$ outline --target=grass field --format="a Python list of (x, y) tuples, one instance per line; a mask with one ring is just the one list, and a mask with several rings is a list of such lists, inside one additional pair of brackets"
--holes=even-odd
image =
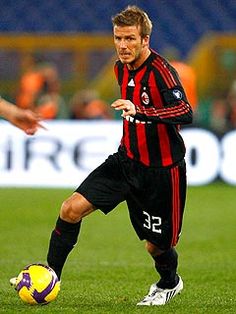
[(99, 314), (112, 313), (160, 313), (193, 314), (236, 313), (236, 226), (236, 188), (219, 183), (201, 187), (193, 187), (189, 188), (187, 203), (182, 236), (178, 246), (179, 258), (179, 271), (185, 283), (184, 291), (170, 303), (163, 307), (136, 307), (136, 303), (145, 295), (151, 283), (158, 280), (151, 261), (144, 248), (144, 243), (138, 240), (130, 224), (125, 205), (121, 204), (117, 209), (107, 216), (98, 211), (84, 219), (79, 243), (71, 254), (63, 271), (61, 291), (56, 301), (46, 306), (27, 306), (18, 297), (16, 293), (9, 285), (9, 278), (17, 274), (27, 264), (34, 262), (45, 262), (49, 236), (54, 225), (62, 200), (70, 194), (72, 190), (38, 189), (0, 189), (0, 228), (1, 232), (0, 241), (0, 313), (7, 313), (95, 313)]

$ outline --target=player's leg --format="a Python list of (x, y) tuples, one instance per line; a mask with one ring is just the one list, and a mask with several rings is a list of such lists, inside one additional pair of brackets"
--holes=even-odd
[(148, 294), (136, 305), (143, 306), (157, 306), (164, 305), (182, 291), (183, 287), (183, 282), (181, 277), (177, 273), (177, 265), (178, 265), (177, 261), (178, 257), (176, 251), (172, 248), (162, 253), (154, 246), (148, 241), (148, 250), (152, 249), (150, 253), (155, 261), (156, 270), (159, 274), (161, 278), (159, 281), (151, 285)]
[(160, 305), (164, 304), (182, 290), (183, 286), (182, 280), (177, 273), (178, 261), (178, 255), (174, 248), (177, 243), (181, 229), (186, 193), (186, 180), (185, 163), (183, 162), (178, 165), (170, 169), (166, 169), (156, 170), (144, 177), (148, 183), (148, 189), (146, 192), (146, 197), (139, 198), (140, 193), (135, 195), (135, 199), (131, 194), (132, 201), (128, 203), (132, 223), (139, 237), (147, 240), (146, 247), (147, 250), (154, 260), (156, 270), (160, 276), (160, 280), (150, 287), (150, 293), (137, 305)]
[(88, 201), (79, 193), (73, 193), (68, 199), (64, 201), (61, 207), (60, 214), (57, 220), (55, 228), (52, 232), (49, 244), (49, 248), (47, 257), (48, 265), (55, 270), (56, 273), (59, 279), (60, 278), (62, 269), (69, 254), (73, 248), (77, 241), (80, 229), (82, 218), (86, 216), (90, 213), (95, 209), (93, 205)]
[[(131, 219), (133, 226), (140, 239), (150, 239), (150, 241), (146, 241), (146, 249), (153, 259), (155, 264), (155, 268), (159, 275), (160, 280), (152, 284), (148, 293), (137, 305), (145, 305), (149, 306), (154, 305), (163, 305), (169, 301), (183, 289), (183, 281), (177, 273), (178, 259), (178, 255), (174, 248), (170, 246), (170, 241), (166, 235), (166, 222), (162, 223), (162, 219), (161, 214), (155, 214), (155, 212), (149, 211), (141, 201), (136, 202), (137, 198), (135, 202), (130, 200), (128, 202)], [(157, 245), (153, 244), (154, 241)], [(142, 209), (145, 208), (145, 211)]]
[(156, 271), (157, 271), (160, 276), (160, 280), (157, 282), (157, 286), (162, 289), (171, 289), (175, 287), (178, 283), (179, 281), (179, 277), (177, 274), (178, 259), (178, 255), (175, 249), (172, 247), (164, 251), (159, 249), (157, 246), (148, 241), (146, 243), (146, 248), (148, 252), (152, 257), (154, 261)]
[(158, 212), (161, 219), (160, 231), (161, 229), (162, 236), (160, 236), (158, 241), (147, 241), (146, 248), (154, 260), (156, 270), (160, 276), (160, 280), (157, 284), (158, 287), (162, 289), (171, 289), (177, 285), (179, 281), (179, 276), (177, 275), (178, 259), (178, 255), (174, 247), (175, 247), (178, 241), (181, 230), (186, 196), (186, 169), (185, 162), (183, 161), (174, 167), (169, 169), (162, 173), (160, 178), (162, 183), (162, 195), (157, 194), (157, 198), (160, 199), (159, 206), (162, 209)]

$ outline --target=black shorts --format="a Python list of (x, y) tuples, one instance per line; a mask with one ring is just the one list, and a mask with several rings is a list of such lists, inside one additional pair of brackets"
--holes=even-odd
[(186, 195), (186, 170), (185, 161), (183, 160), (172, 167), (164, 168), (149, 168), (124, 157), (118, 153), (109, 156), (107, 160), (92, 172), (75, 191), (80, 193), (97, 208), (106, 214), (116, 207), (121, 201), (126, 201), (128, 206), (131, 222), (137, 234), (141, 240), (145, 239), (156, 245), (161, 249), (165, 250), (176, 245), (181, 231)]

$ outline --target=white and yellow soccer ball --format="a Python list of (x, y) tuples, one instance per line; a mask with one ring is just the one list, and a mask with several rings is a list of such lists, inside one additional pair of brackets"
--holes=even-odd
[(56, 299), (57, 296), (60, 290), (60, 282), (56, 274), (53, 269), (48, 266), (39, 263), (37, 264), (31, 264), (26, 266), (19, 274), (16, 280), (16, 290), (19, 296), (24, 302), (33, 305), (41, 304), (40, 305), (46, 304)]

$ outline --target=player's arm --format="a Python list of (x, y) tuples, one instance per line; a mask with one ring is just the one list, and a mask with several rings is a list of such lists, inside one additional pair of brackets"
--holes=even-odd
[(192, 111), (191, 107), (187, 102), (183, 101), (174, 102), (174, 104), (165, 106), (164, 108), (158, 109), (153, 107), (149, 108), (144, 107), (136, 106), (130, 100), (118, 99), (111, 104), (111, 107), (117, 110), (122, 110), (122, 117), (131, 116), (138, 120), (143, 121), (153, 121), (171, 124), (187, 124), (192, 122)]
[(163, 123), (172, 124), (187, 124), (192, 123), (192, 110), (191, 106), (188, 101), (183, 87), (180, 81), (177, 73), (174, 68), (162, 62), (158, 69), (153, 68), (153, 74), (156, 79), (156, 85), (159, 90), (161, 98), (161, 104), (156, 104), (154, 99), (154, 106), (146, 107), (141, 105), (136, 108), (137, 112), (135, 118), (142, 120), (149, 120)]
[(13, 104), (7, 101), (2, 98), (0, 98), (0, 116), (7, 120), (15, 126), (24, 131), (25, 133), (29, 135), (33, 135), (39, 128), (44, 128), (40, 123), (40, 119), (37, 114), (36, 114), (30, 110), (26, 110), (19, 108)]
[[(135, 118), (146, 121), (153, 121), (170, 124), (187, 124), (192, 123), (192, 109), (189, 103), (183, 98), (182, 94), (183, 90), (179, 88), (178, 89), (170, 90), (166, 91), (166, 93), (163, 97), (166, 104), (161, 108), (152, 107), (148, 108), (140, 106), (136, 108), (136, 113)], [(176, 93), (181, 96), (176, 96), (175, 93)], [(181, 97), (180, 99), (176, 99), (176, 97)]]

